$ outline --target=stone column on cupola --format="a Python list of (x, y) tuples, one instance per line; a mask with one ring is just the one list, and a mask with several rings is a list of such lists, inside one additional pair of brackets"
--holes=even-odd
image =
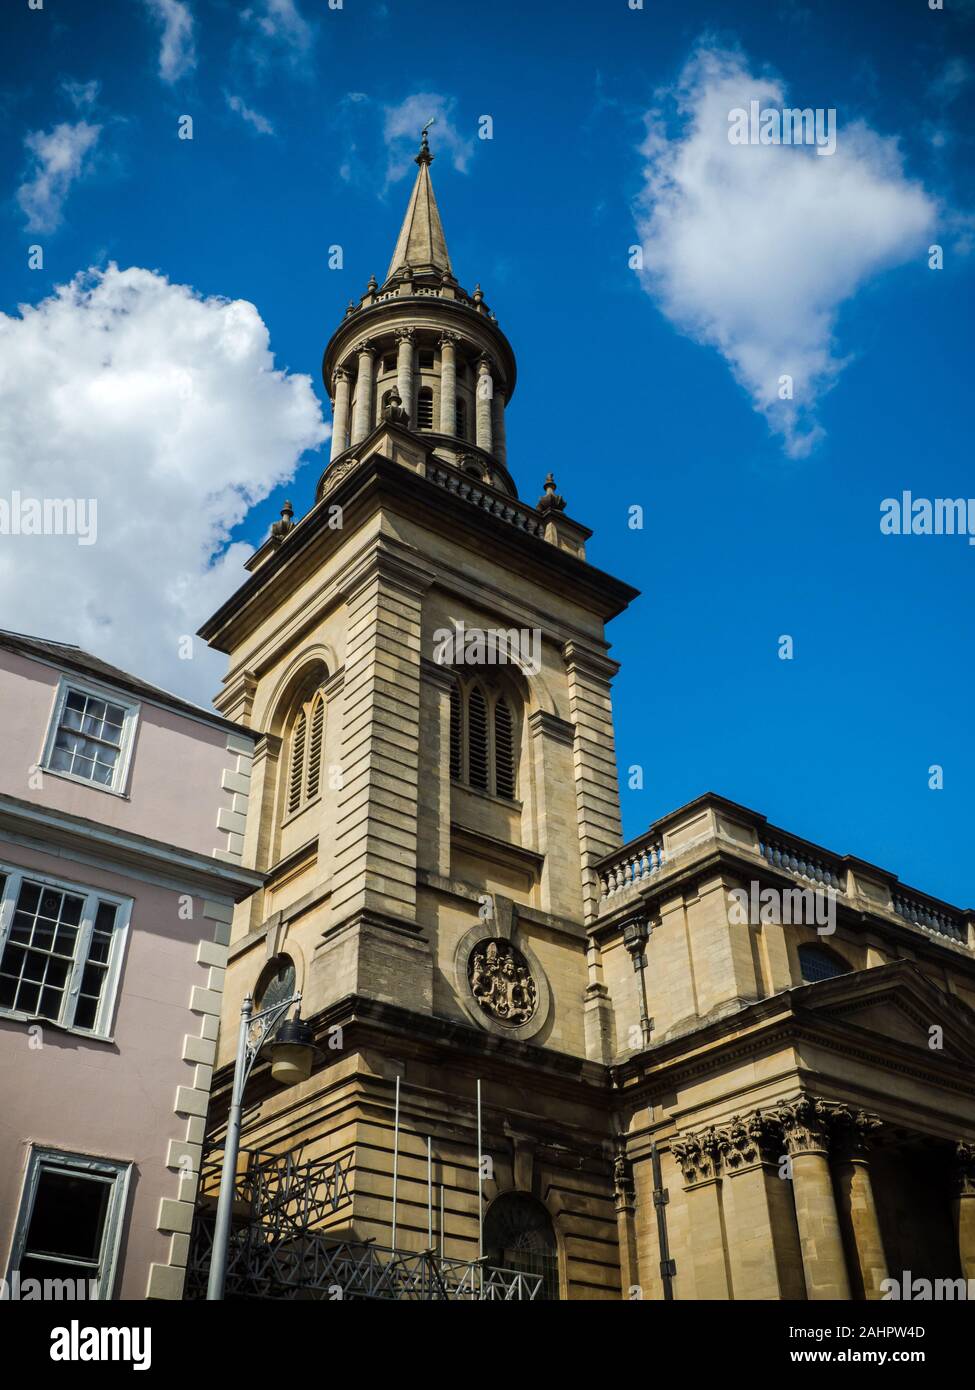
[(492, 404), (493, 422), (493, 449), (495, 456), (501, 464), (506, 464), (505, 401), (505, 391), (501, 382), (495, 382), (494, 387)]
[(348, 372), (341, 368), (337, 368), (333, 376), (333, 428), (330, 457), (334, 458), (348, 447), (349, 437), (349, 417), (350, 383)]
[(415, 330), (411, 328), (404, 328), (397, 331), (398, 350), (397, 363), (397, 383), (402, 405), (407, 412), (411, 426), (415, 424), (416, 420), (414, 359), (415, 347)]
[(478, 361), (478, 370), (476, 394), (476, 445), (487, 452), (492, 452), (493, 433), (492, 426), (492, 410), (493, 384), (490, 359), (486, 356), (481, 356)]
[(351, 441), (353, 445), (363, 439), (369, 433), (373, 418), (373, 409), (375, 366), (375, 346), (370, 342), (361, 342), (355, 349), (358, 359), (358, 371)]
[(440, 414), (439, 428), (441, 433), (451, 435), (456, 434), (456, 345), (458, 341), (458, 334), (445, 331), (440, 338), (441, 355)]

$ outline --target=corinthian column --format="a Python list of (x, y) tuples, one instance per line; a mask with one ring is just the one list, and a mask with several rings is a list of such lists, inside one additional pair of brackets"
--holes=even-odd
[(333, 375), (334, 388), (333, 419), (333, 428), (330, 457), (334, 458), (348, 447), (349, 439), (349, 413), (350, 383), (348, 373), (342, 368), (337, 368)]
[(368, 342), (362, 342), (355, 348), (358, 355), (358, 371), (355, 404), (353, 415), (351, 443), (354, 444), (366, 437), (372, 427), (373, 417), (375, 350), (374, 345)]
[(445, 331), (440, 339), (441, 355), (440, 411), (440, 433), (451, 435), (456, 434), (456, 365), (455, 350), (459, 335)]
[(493, 402), (493, 439), (495, 456), (501, 464), (506, 464), (506, 449), (505, 416), (506, 395), (501, 385), (497, 384), (494, 389)]
[(861, 1111), (855, 1113), (840, 1105), (832, 1113), (831, 1124), (836, 1184), (839, 1201), (852, 1233), (856, 1265), (850, 1272), (855, 1295), (860, 1294), (865, 1300), (880, 1300), (883, 1296), (882, 1283), (889, 1275), (872, 1184), (869, 1160), (870, 1144), (883, 1124), (878, 1118)]
[(962, 1275), (969, 1280), (975, 1280), (975, 1142), (958, 1142), (956, 1150), (956, 1170), (957, 1192), (954, 1204), (956, 1229)]
[(776, 1115), (783, 1127), (786, 1149), (790, 1159), (795, 1207), (807, 1296), (809, 1300), (849, 1300), (851, 1295), (840, 1225), (834, 1194), (828, 1150), (829, 1107), (821, 1100), (803, 1096), (777, 1110)]
[(398, 343), (397, 372), (397, 383), (402, 405), (408, 415), (410, 424), (415, 427), (416, 419), (416, 409), (414, 381), (414, 353), (415, 331), (411, 328), (405, 328), (397, 331), (396, 335)]
[(492, 408), (493, 386), (490, 361), (485, 355), (478, 360), (478, 372), (476, 392), (476, 444), (485, 451), (492, 452)]

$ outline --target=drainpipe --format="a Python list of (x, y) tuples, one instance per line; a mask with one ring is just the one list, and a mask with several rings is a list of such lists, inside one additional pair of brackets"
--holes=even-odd
[[(653, 1182), (653, 1202), (656, 1212), (659, 1250), (660, 1254), (660, 1271), (663, 1287), (663, 1295), (665, 1302), (674, 1300), (673, 1277), (676, 1273), (676, 1262), (670, 1257), (665, 1208), (669, 1200), (669, 1194), (663, 1186), (659, 1153), (655, 1140), (651, 1139), (650, 1148)], [(649, 1113), (653, 1124), (652, 1106)]]

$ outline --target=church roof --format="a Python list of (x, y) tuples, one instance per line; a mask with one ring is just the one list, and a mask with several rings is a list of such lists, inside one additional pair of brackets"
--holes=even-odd
[(424, 129), (420, 150), (415, 161), (420, 167), (387, 274), (386, 280), (408, 267), (415, 273), (432, 272), (453, 274), (441, 220), (430, 177), (429, 166), (433, 159)]

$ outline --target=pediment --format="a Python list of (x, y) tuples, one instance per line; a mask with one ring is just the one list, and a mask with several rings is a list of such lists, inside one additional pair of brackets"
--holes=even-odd
[[(917, 967), (907, 962), (897, 962), (891, 965), (869, 969), (802, 988), (801, 1010), (828, 1016), (829, 1024), (849, 1027), (892, 1044), (900, 1044), (932, 1054), (932, 1038), (940, 1041), (942, 1055), (969, 1066), (975, 1053), (975, 1011), (936, 985)], [(942, 1029), (941, 1037), (931, 1032), (934, 1028)]]

